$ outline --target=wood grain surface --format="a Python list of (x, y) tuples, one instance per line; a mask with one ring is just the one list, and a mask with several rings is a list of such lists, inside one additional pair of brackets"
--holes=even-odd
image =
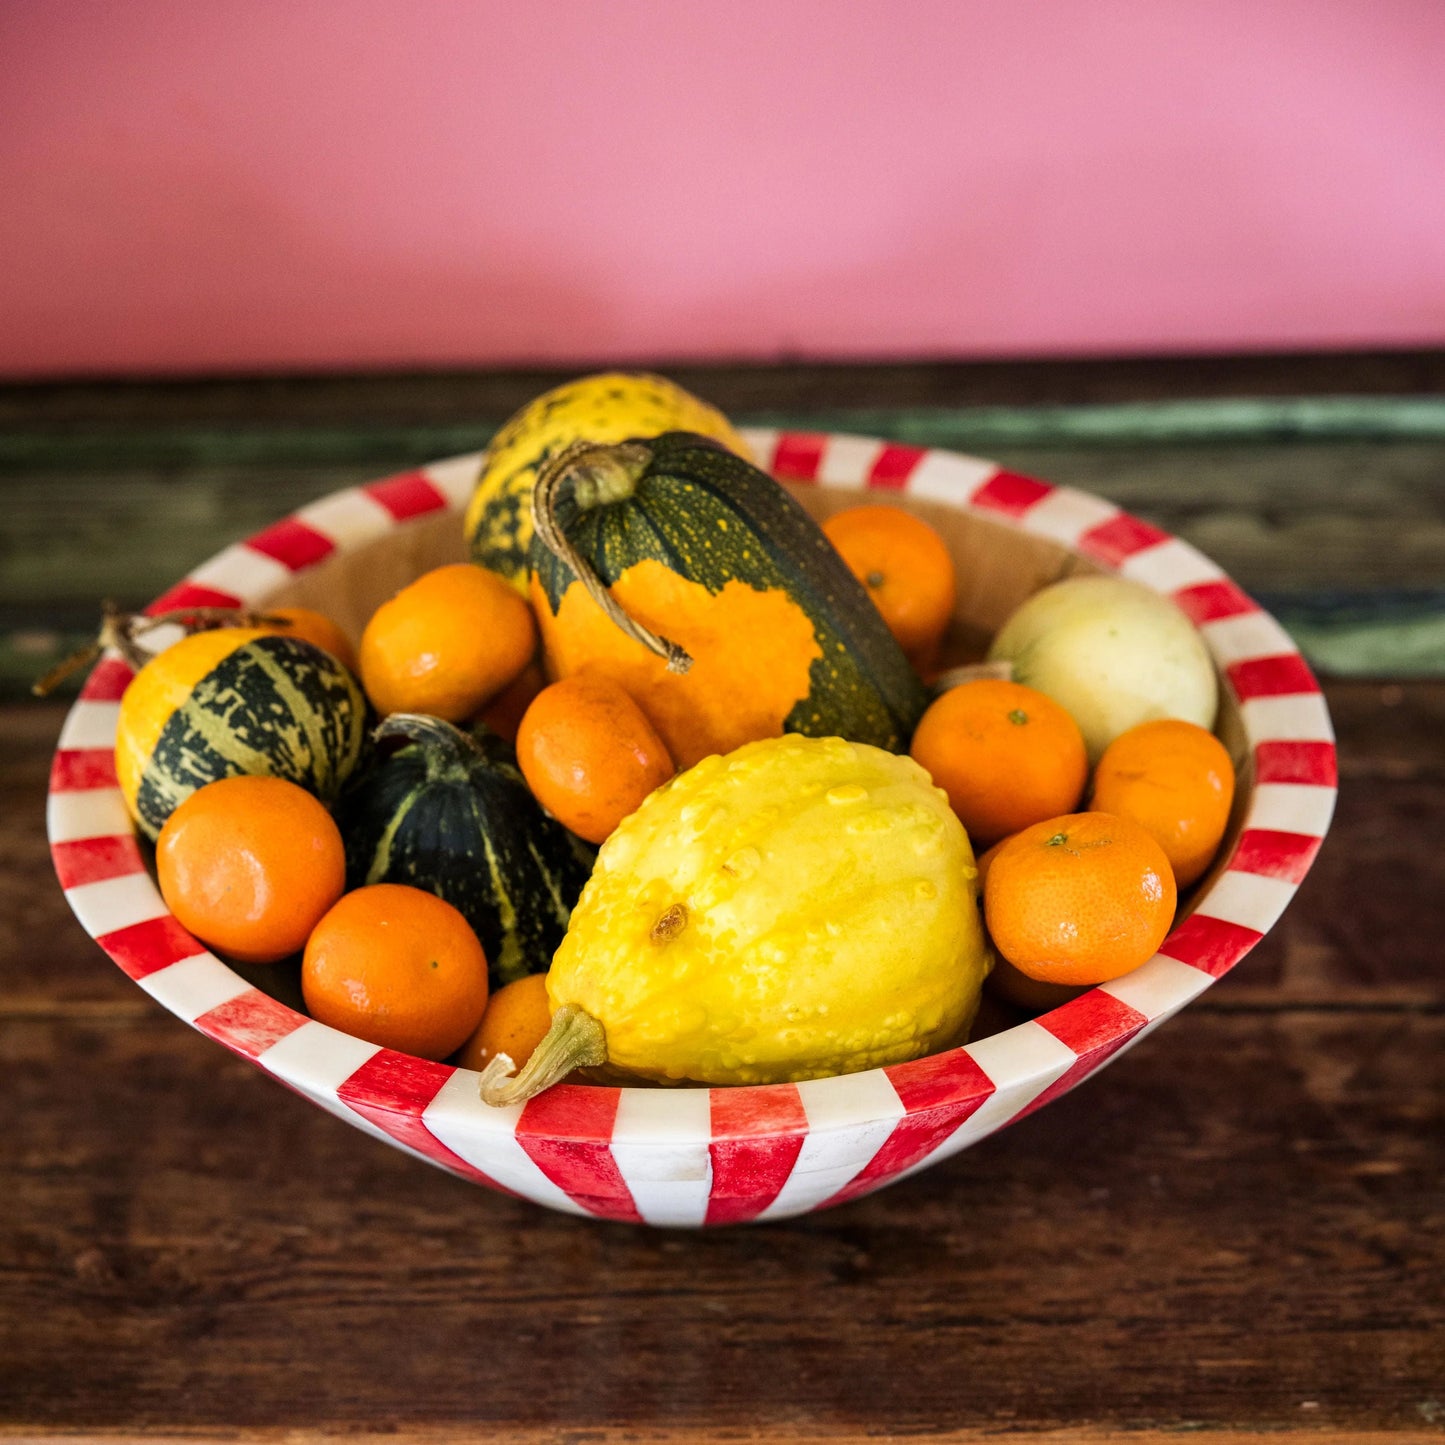
[(5, 960), (0, 1040), (7, 1106), (0, 1174), (0, 1433), (28, 1437), (300, 1439), (323, 1435), (454, 1440), (643, 1441), (1030, 1437), (1070, 1445), (1120, 1438), (1153, 1444), (1193, 1431), (1236, 1445), (1296, 1436), (1327, 1442), (1439, 1439), (1445, 1431), (1445, 1026), (1440, 969), (1445, 863), (1434, 841), (1445, 809), (1445, 683), (1348, 683), (1327, 689), (1343, 748), (1341, 809), (1317, 866), (1280, 924), (1232, 976), (1094, 1080), (1021, 1124), (884, 1193), (803, 1221), (693, 1235), (570, 1220), (436, 1173), (307, 1104), (163, 1013), (107, 961), (66, 912), (41, 835), (45, 775), (62, 712), (54, 704), (0, 710), (0, 949)]

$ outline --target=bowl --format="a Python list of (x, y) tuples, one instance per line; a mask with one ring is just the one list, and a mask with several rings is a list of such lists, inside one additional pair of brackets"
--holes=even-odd
[[(496, 1110), (479, 1102), (476, 1073), (381, 1048), (316, 1022), (287, 1004), (265, 970), (238, 971), (208, 951), (167, 912), (123, 804), (112, 759), (119, 700), (132, 671), (114, 654), (94, 668), (61, 731), (50, 782), (48, 828), (57, 876), (80, 923), (124, 972), (171, 1013), (345, 1121), (456, 1176), (572, 1214), (659, 1226), (700, 1227), (791, 1217), (851, 1200), (941, 1161), (1070, 1091), (1187, 1004), (1243, 958), (1280, 916), (1311, 864), (1331, 818), (1337, 773), (1329, 715), (1315, 680), (1284, 630), (1199, 551), (1104, 501), (963, 455), (858, 437), (754, 430), (745, 434), (757, 457), (819, 519), (870, 494), (918, 512), (944, 535), (961, 577), (952, 642), (975, 655), (1016, 604), (1048, 582), (1077, 571), (1119, 572), (1172, 597), (1197, 625), (1221, 673), (1220, 733), (1239, 769), (1235, 810), (1215, 867), (1189, 894), (1161, 951), (1139, 970), (950, 1051), (901, 1065), (792, 1085), (665, 1089), (560, 1084), (522, 1106)], [(460, 518), (480, 461), (469, 454), (325, 497), (210, 560), (152, 604), (152, 611), (196, 605), (312, 605), (329, 613), (355, 636), (375, 606), (424, 569), (462, 557)]]

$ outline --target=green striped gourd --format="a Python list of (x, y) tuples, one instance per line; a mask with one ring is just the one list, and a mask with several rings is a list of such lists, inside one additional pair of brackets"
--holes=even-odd
[(336, 813), (346, 847), (349, 888), (384, 882), (408, 884), (436, 894), (462, 912), (477, 933), (487, 955), (493, 989), (546, 968), (564, 934), (573, 904), (590, 873), (594, 852), (541, 810), (525, 783), (509, 744), (483, 727), (470, 734), (431, 716), (400, 713), (389, 716), (374, 735), (383, 749), (389, 739), (403, 744), (376, 762), (346, 796)]

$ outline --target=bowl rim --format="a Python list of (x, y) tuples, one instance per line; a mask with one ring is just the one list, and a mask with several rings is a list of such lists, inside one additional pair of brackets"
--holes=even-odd
[[(1144, 583), (1177, 603), (1199, 630), (1237, 707), (1254, 778), (1237, 842), (1149, 963), (1028, 1021), (965, 1046), (910, 1062), (806, 1083), (667, 1090), (562, 1083), (524, 1105), (497, 1111), (479, 1102), (474, 1072), (383, 1049), (317, 1023), (255, 987), (192, 937), (166, 909), (144, 860), (118, 787), (113, 756), (120, 697), (133, 672), (117, 653), (101, 658), (61, 727), (49, 784), (47, 827), (57, 877), (81, 926), (131, 979), (186, 1023), (335, 1113), (438, 1166), (511, 1194), (536, 1192), (466, 1157), (477, 1139), (515, 1143), (556, 1189), (544, 1202), (579, 1213), (643, 1219), (616, 1159), (620, 1148), (706, 1144), (712, 1161), (706, 1224), (753, 1219), (777, 1207), (804, 1140), (862, 1128), (879, 1132), (878, 1149), (831, 1192), (800, 1207), (839, 1203), (914, 1171), (1026, 1115), (1071, 1088), (1179, 1010), (1239, 962), (1275, 922), (1303, 880), (1328, 829), (1336, 795), (1337, 765), (1330, 719), (1317, 681), (1285, 630), (1197, 549), (1093, 494), (1039, 480), (965, 454), (854, 435), (745, 428), (741, 432), (761, 466), (782, 481), (943, 503), (1053, 542), (1107, 571)], [(148, 613), (193, 606), (259, 606), (298, 573), (412, 523), (465, 507), (481, 463), (478, 451), (333, 493), (216, 554), (149, 605)]]

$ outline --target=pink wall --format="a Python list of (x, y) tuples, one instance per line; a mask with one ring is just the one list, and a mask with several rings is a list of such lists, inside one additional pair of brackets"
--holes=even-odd
[(249, 0), (224, 6), (207, 0), (0, 0), (0, 371), (10, 375), (700, 357), (978, 355), (1445, 343), (1445, 5), (1439, 0), (681, 0)]

